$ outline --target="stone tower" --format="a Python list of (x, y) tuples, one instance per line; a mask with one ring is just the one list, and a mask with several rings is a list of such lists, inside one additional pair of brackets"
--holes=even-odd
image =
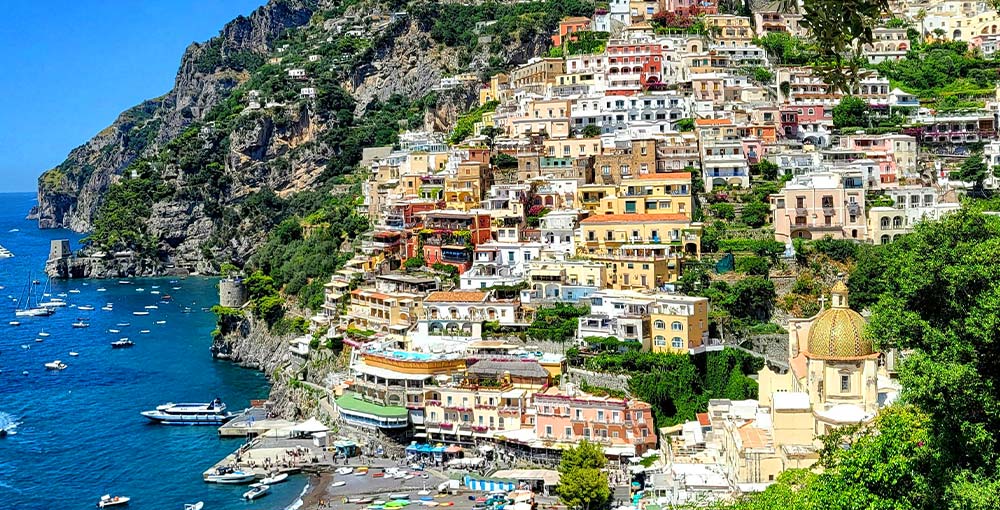
[(239, 308), (243, 306), (248, 301), (248, 294), (244, 281), (239, 277), (233, 277), (220, 280), (219, 285), (219, 304), (224, 307)]
[(58, 240), (50, 240), (50, 251), (48, 259), (51, 260), (58, 260), (70, 257), (72, 253), (68, 239), (62, 239)]

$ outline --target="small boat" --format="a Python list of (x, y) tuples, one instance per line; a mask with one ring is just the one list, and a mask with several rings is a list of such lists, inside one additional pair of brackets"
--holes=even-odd
[(78, 310), (85, 311), (91, 311), (95, 310), (95, 307), (88, 305), (85, 305), (81, 306), (77, 306)]
[(44, 364), (45, 368), (49, 370), (64, 370), (68, 366), (59, 360), (55, 360), (55, 361)]
[(151, 293), (149, 294), (158, 295), (160, 294), (160, 291), (154, 290), (149, 292)]
[(21, 372), (23, 376), (28, 376), (29, 374), (30, 373), (26, 370)]
[(65, 293), (58, 293), (57, 296), (63, 298), (67, 297), (67, 294)]
[(132, 282), (131, 282), (127, 280), (119, 280), (117, 283), (120, 285), (131, 285)]
[(30, 345), (26, 344), (21, 344), (21, 348), (25, 350), (29, 350), (31, 347)]
[(260, 483), (257, 483), (250, 485), (250, 489), (243, 494), (243, 498), (251, 501), (264, 496), (269, 492), (270, 486)]
[(368, 504), (373, 502), (375, 498), (369, 497), (357, 497), (353, 498), (347, 498), (347, 503), (358, 504)]
[(44, 342), (44, 339), (40, 338), (36, 338), (34, 341), (37, 343), (41, 343)]
[(172, 300), (172, 296), (168, 294), (165, 294), (160, 298), (164, 301), (168, 301)]
[(161, 325), (166, 324), (166, 321), (164, 320), (160, 320), (155, 322), (157, 325)]
[(178, 286), (175, 286), (170, 288), (173, 290), (179, 290), (182, 288)]
[(185, 504), (184, 506), (184, 510), (202, 510), (204, 503), (200, 501), (199, 502), (192, 504)]
[(156, 305), (148, 305), (144, 307), (144, 308), (148, 310), (153, 310), (158, 309), (158, 306)]
[(12, 228), (14, 229), (10, 229), (9, 232), (12, 233), (20, 232), (21, 231), (17, 228)]
[(102, 287), (97, 289), (97, 292), (105, 292), (106, 290), (107, 289)]
[(153, 285), (149, 288), (154, 289), (158, 289), (161, 288), (157, 285)]
[(133, 314), (135, 316), (145, 316), (149, 315), (149, 312), (147, 311), (134, 311)]
[(113, 307), (109, 306), (105, 306), (101, 308), (101, 310), (106, 311), (113, 311)]
[(134, 346), (134, 342), (126, 338), (118, 340), (111, 343), (112, 348), (126, 348)]
[(126, 327), (130, 326), (130, 323), (126, 322), (122, 322), (124, 323), (117, 323), (117, 326), (122, 327)]
[(20, 326), (21, 323), (18, 321), (11, 321), (10, 320), (9, 325), (14, 326)]
[(42, 331), (38, 333), (39, 338), (40, 337), (49, 337), (50, 335), (50, 333), (43, 331)]
[(393, 494), (389, 494), (389, 498), (393, 500), (408, 499), (409, 499), (409, 494), (403, 493), (391, 493)]
[(41, 307), (46, 308), (63, 307), (67, 306), (67, 303), (61, 299), (51, 299), (51, 300), (39, 303), (38, 306)]
[(89, 327), (89, 323), (82, 321), (77, 321), (79, 322), (74, 322), (72, 325), (73, 328), (85, 328)]
[(108, 332), (111, 333), (116, 333), (114, 334), (120, 333), (120, 330), (116, 329), (109, 329)]
[(136, 288), (135, 290), (138, 292), (143, 292), (146, 290), (143, 288)]
[(34, 285), (40, 285), (41, 283), (41, 281), (36, 279), (37, 280), (33, 280), (32, 283)]
[(79, 355), (78, 353), (74, 351), (71, 351), (67, 354), (72, 357), (77, 357)]
[(128, 504), (130, 500), (130, 497), (120, 496), (113, 496), (106, 494), (100, 498), (100, 501), (96, 504), (100, 508), (104, 508), (116, 506), (123, 506)]
[(69, 290), (69, 293), (73, 294), (77, 294), (81, 292), (80, 290), (76, 289), (73, 289)]
[(262, 479), (260, 483), (264, 485), (273, 485), (284, 482), (288, 479), (289, 475), (286, 473), (280, 473), (273, 476)]
[(146, 334), (150, 333), (150, 330), (149, 330), (143, 329), (145, 330), (140, 330), (141, 335), (142, 334)]
[(336, 469), (335, 471), (337, 474), (346, 475), (350, 474), (355, 470), (351, 467), (345, 467), (347, 466)]
[(331, 487), (340, 487), (346, 485), (346, 481), (336, 481), (331, 484)]
[(242, 484), (252, 482), (256, 476), (254, 473), (249, 473), (242, 471), (232, 471), (214, 475), (209, 475), (204, 478), (205, 482), (211, 483), (228, 484)]

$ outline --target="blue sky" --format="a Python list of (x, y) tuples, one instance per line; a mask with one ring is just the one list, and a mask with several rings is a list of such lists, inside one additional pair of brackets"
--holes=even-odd
[(35, 191), (38, 175), (61, 162), (69, 152), (112, 122), (121, 111), (148, 98), (156, 97), (170, 90), (184, 49), (192, 42), (206, 40), (217, 34), (225, 23), (241, 14), (247, 15), (266, 0), (54, 0), (38, 2), (28, 0), (4, 3), (4, 21), (0, 25), (0, 47), (4, 48), (5, 63), (0, 81), (0, 191)]

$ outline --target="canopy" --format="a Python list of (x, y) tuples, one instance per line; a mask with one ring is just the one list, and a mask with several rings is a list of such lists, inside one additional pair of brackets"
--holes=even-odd
[(445, 453), (449, 453), (450, 454), (454, 453), (458, 453), (462, 451), (462, 447), (455, 445), (451, 445), (444, 449)]
[(329, 430), (328, 426), (323, 425), (320, 421), (315, 418), (311, 418), (305, 422), (294, 426), (290, 428), (290, 432), (296, 432), (306, 434), (311, 434), (321, 432), (325, 432)]

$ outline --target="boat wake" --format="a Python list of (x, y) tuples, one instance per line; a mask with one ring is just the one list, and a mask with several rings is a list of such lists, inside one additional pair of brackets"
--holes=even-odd
[(7, 435), (13, 435), (17, 434), (16, 429), (21, 423), (14, 420), (16, 419), (11, 415), (4, 412), (0, 412), (0, 431), (2, 431)]

